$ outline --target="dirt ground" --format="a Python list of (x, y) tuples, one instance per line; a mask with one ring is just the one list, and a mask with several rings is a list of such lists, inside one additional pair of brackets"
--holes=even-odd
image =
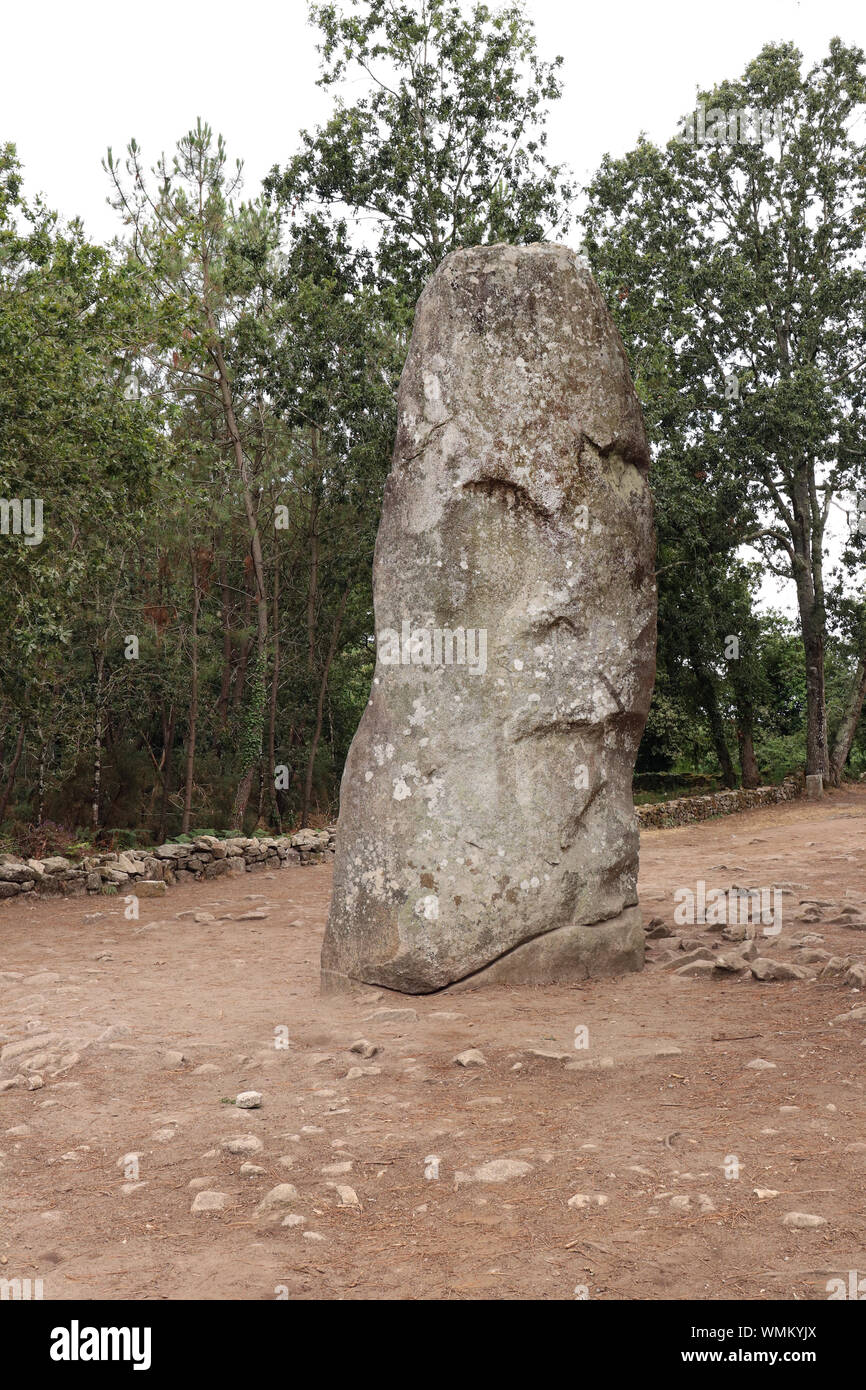
[[(163, 900), (142, 900), (140, 921), (125, 921), (123, 898), (34, 899), (0, 904), (0, 1045), (40, 1038), (0, 1072), (12, 1084), (0, 1093), (0, 1278), (42, 1278), (45, 1299), (676, 1299), (826, 1299), (829, 1278), (866, 1277), (866, 1020), (830, 1023), (865, 1000), (840, 977), (764, 982), (735, 973), (698, 979), (677, 975), (668, 956), (678, 940), (656, 940), (644, 973), (571, 987), (468, 990), (409, 999), (370, 989), (351, 999), (318, 997), (318, 954), (330, 889), (330, 868), (295, 868), (171, 889)], [(644, 916), (673, 924), (674, 890), (680, 886), (784, 885), (784, 930), (760, 954), (790, 962), (803, 961), (792, 939), (814, 932), (832, 954), (866, 960), (866, 934), (838, 921), (842, 907), (866, 907), (866, 788), (835, 793), (819, 804), (795, 803), (642, 836), (640, 891)], [(716, 952), (730, 949), (716, 930), (675, 927)], [(789, 1229), (782, 1221), (791, 1210), (824, 1218), (814, 1229)], [(235, 1096), (250, 1089), (263, 1094), (259, 1109), (236, 1109)], [(466, 1068), (453, 1061), (465, 1049), (480, 1049), (485, 1064)], [(224, 1194), (199, 1200), (222, 1209), (191, 1211), (199, 1191)], [(368, 1017), (381, 1009), (415, 1010), (403, 1018)], [(222, 1145), (247, 1135), (246, 1153)], [(372, 1056), (346, 1050), (366, 1038)]]

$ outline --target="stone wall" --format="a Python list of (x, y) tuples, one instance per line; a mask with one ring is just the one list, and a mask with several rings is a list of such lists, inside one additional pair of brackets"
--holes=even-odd
[[(335, 851), (336, 827), (320, 830), (304, 830), (280, 837), (223, 839), (204, 835), (188, 843), (167, 843), (148, 850), (131, 850), (86, 856), (77, 862), (58, 855), (39, 860), (0, 854), (0, 901), (26, 893), (72, 896), (110, 892), (112, 888), (121, 896), (132, 892), (141, 897), (162, 895), (168, 886), (234, 874), (329, 861)], [(778, 786), (720, 792), (636, 807), (640, 829), (667, 828), (798, 798), (804, 794), (800, 779), (790, 778)]]
[(795, 799), (803, 795), (802, 779), (790, 776), (781, 785), (749, 789), (728, 790), (702, 796), (689, 797), (637, 807), (636, 812), (641, 829), (667, 828)]
[(266, 838), (221, 838), (205, 835), (186, 843), (167, 843), (151, 849), (89, 855), (77, 862), (58, 855), (39, 860), (0, 854), (0, 900), (31, 892), (70, 896), (111, 892), (147, 897), (164, 894), (167, 886), (234, 874), (323, 862), (334, 853), (335, 831), (331, 828), (323, 830), (304, 829), (292, 835)]

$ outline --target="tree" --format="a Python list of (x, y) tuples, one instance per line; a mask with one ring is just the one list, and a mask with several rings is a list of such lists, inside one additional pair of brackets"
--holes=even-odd
[(460, 246), (499, 241), (522, 243), (543, 240), (567, 225), (570, 190), (559, 166), (550, 165), (545, 157), (547, 104), (560, 96), (558, 73), (562, 58), (546, 63), (538, 57), (533, 29), (519, 3), (494, 11), (476, 2), (467, 15), (456, 0), (354, 0), (350, 13), (331, 3), (311, 5), (310, 16), (321, 32), (322, 86), (329, 88), (357, 73), (368, 90), (348, 106), (339, 97), (331, 119), (314, 133), (302, 132), (302, 148), (281, 173), (275, 168), (267, 184), (284, 205), (351, 209), (356, 218), (372, 222), (379, 277), (396, 285), (413, 307), (425, 281), (447, 253)]
[(285, 327), (266, 366), (268, 389), (276, 410), (294, 433), (292, 460), (292, 535), (307, 547), (304, 658), (296, 664), (295, 686), (303, 691), (312, 724), (306, 739), (306, 765), (302, 775), (301, 823), (307, 825), (331, 673), (342, 644), (356, 644), (362, 631), (372, 625), (371, 560), (395, 423), (395, 395), (404, 348), (401, 310), (392, 292), (378, 288), (370, 254), (351, 248), (344, 223), (332, 224), (315, 214), (294, 226), (290, 250), (274, 290), (285, 311)]
[[(78, 221), (65, 226), (40, 200), (26, 201), (14, 147), (0, 148), (0, 495), (4, 512), (0, 598), (0, 668), (15, 745), (1, 805), (5, 813), (29, 728), (34, 732), (40, 787), (37, 805), (42, 807), (49, 748), (62, 734), (88, 749), (94, 787), (101, 769), (103, 668), (96, 643), (92, 668), (81, 674), (91, 699), (70, 730), (58, 716), (59, 692), (77, 622), (110, 572), (116, 585), (118, 559), (136, 526), (167, 448), (159, 409), (129, 397), (125, 389), (126, 362), (141, 333), (148, 306), (135, 275), (107, 251), (88, 242)], [(98, 787), (92, 796), (98, 820)], [(86, 718), (89, 737), (80, 740)]]
[(131, 252), (146, 277), (156, 312), (153, 337), (147, 345), (176, 396), (221, 411), (229, 457), (233, 463), (247, 528), (256, 617), (256, 642), (249, 687), (249, 706), (240, 742), (241, 770), (232, 813), (232, 824), (241, 828), (260, 754), (266, 713), (265, 688), (269, 630), (269, 602), (258, 508), (262, 475), (273, 465), (260, 390), (247, 376), (247, 393), (238, 392), (236, 381), (243, 369), (236, 359), (268, 333), (269, 290), (280, 238), (280, 216), (260, 202), (235, 209), (231, 201), (241, 186), (241, 163), (228, 175), (227, 154), (222, 136), (214, 142), (210, 127), (202, 120), (179, 141), (171, 164), (163, 155), (152, 172), (156, 187), (151, 188), (138, 145), (132, 140), (122, 169), (109, 149), (105, 163), (114, 187), (114, 204), (131, 228)]
[[(834, 39), (826, 58), (802, 75), (801, 56), (791, 44), (767, 45), (740, 79), (700, 95), (698, 116), (661, 151), (643, 138), (622, 160), (606, 158), (587, 190), (586, 249), (614, 305), (633, 365), (659, 430), (655, 436), (662, 469), (677, 449), (687, 448), (716, 497), (726, 488), (732, 493), (731, 542), (755, 544), (770, 568), (795, 584), (804, 653), (807, 696), (806, 772), (828, 776), (825, 683), (826, 610), (824, 541), (830, 507), (839, 492), (853, 488), (866, 471), (863, 325), (866, 308), (866, 141), (856, 139), (857, 109), (866, 99), (863, 53)], [(744, 504), (752, 513), (751, 526), (742, 527)]]

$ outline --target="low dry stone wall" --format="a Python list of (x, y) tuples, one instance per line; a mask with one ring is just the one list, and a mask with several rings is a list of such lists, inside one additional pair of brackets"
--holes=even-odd
[[(288, 864), (303, 865), (325, 862), (335, 853), (336, 827), (319, 830), (304, 829), (292, 835), (264, 838), (230, 838), (201, 836), (188, 843), (167, 843), (148, 850), (131, 850), (87, 856), (76, 862), (59, 855), (37, 860), (0, 853), (0, 899), (10, 899), (24, 893), (71, 896), (109, 892), (135, 893), (139, 897), (164, 895), (167, 886), (235, 874), (278, 868)], [(719, 792), (637, 807), (636, 812), (641, 829), (666, 828), (795, 799), (804, 793), (799, 779), (791, 778), (777, 786)]]
[(636, 812), (641, 829), (667, 828), (738, 812), (756, 807), (766, 806), (795, 799), (803, 795), (803, 786), (798, 778), (787, 778), (781, 785), (749, 789), (729, 790), (701, 796), (689, 797), (637, 807)]
[(304, 829), (292, 835), (267, 838), (229, 838), (201, 836), (188, 843), (167, 843), (148, 850), (132, 850), (86, 856), (78, 863), (59, 855), (40, 859), (24, 859), (0, 853), (0, 900), (31, 892), (70, 896), (108, 892), (133, 893), (140, 897), (164, 895), (167, 886), (223, 876), (279, 868), (289, 864), (299, 865), (321, 863), (334, 853), (335, 829), (320, 830)]

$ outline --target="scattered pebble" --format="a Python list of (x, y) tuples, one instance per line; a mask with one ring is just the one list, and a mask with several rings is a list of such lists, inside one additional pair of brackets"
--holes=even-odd
[(238, 1108), (245, 1109), (257, 1109), (261, 1107), (262, 1103), (262, 1096), (260, 1092), (250, 1090), (242, 1092), (237, 1095), (235, 1103)]
[(482, 1067), (487, 1065), (486, 1059), (481, 1051), (477, 1049), (467, 1049), (454, 1057), (453, 1063), (464, 1068)]
[(190, 1209), (192, 1213), (221, 1211), (235, 1205), (234, 1200), (229, 1194), (212, 1190), (201, 1190), (196, 1196)]
[(221, 1140), (221, 1147), (232, 1154), (250, 1154), (260, 1152), (263, 1147), (263, 1141), (256, 1136), (249, 1134)]
[(826, 1224), (826, 1218), (817, 1215), (793, 1211), (785, 1214), (783, 1218), (783, 1224), (787, 1227), (795, 1229), (814, 1229)]

